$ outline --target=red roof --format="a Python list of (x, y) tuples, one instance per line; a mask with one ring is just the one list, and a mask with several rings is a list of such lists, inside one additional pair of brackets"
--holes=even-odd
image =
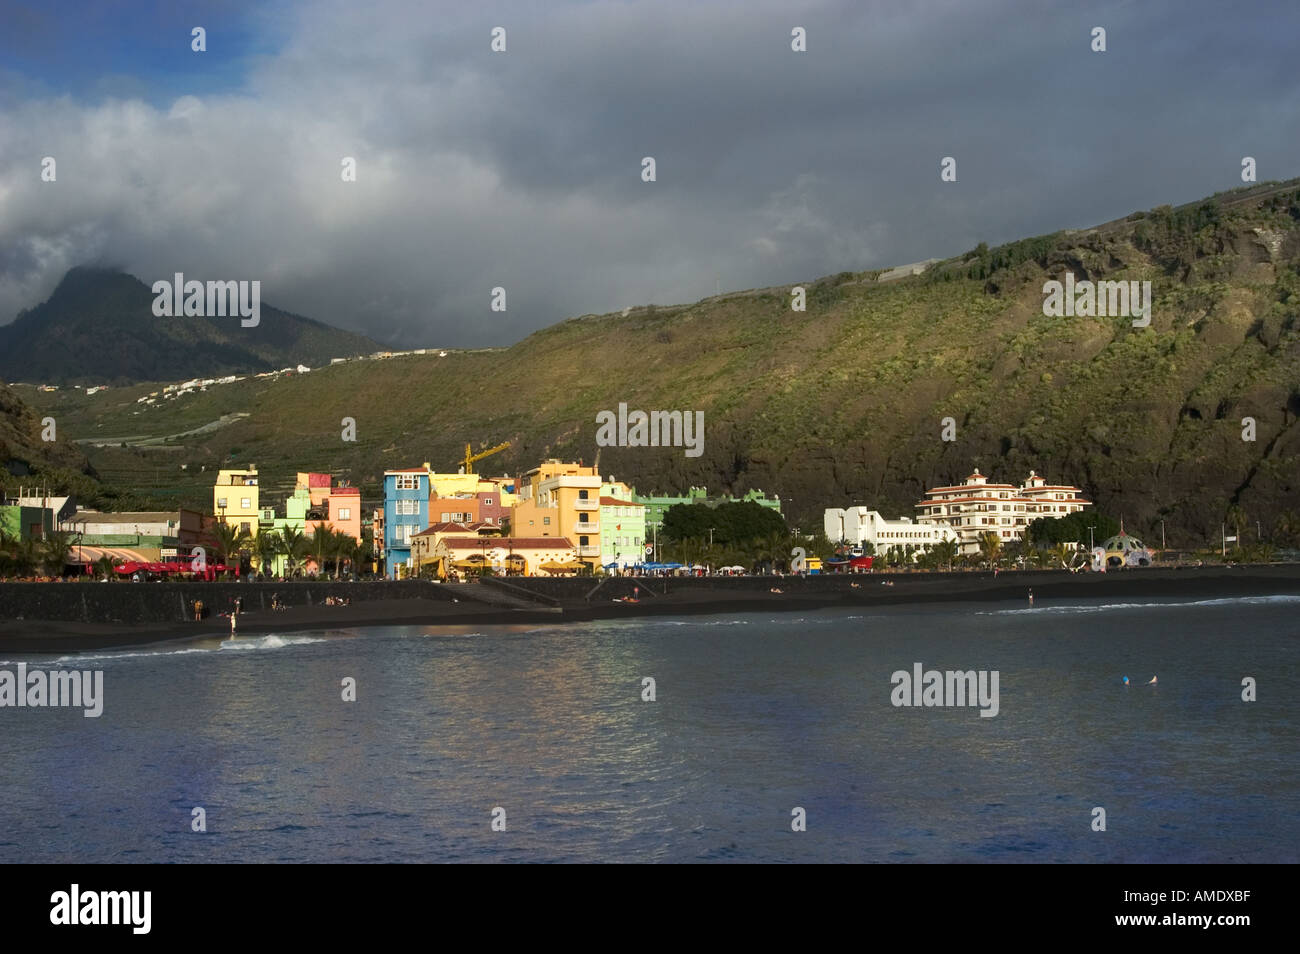
[(486, 527), (497, 529), (497, 525), (481, 521), (479, 522), (438, 522), (431, 525), (425, 530), (418, 532), (414, 536), (432, 535), (438, 533), (472, 533), (477, 530)]
[(333, 489), (330, 496), (359, 496), (360, 494), (359, 488), (353, 487), (342, 487)]
[(607, 496), (602, 496), (598, 499), (601, 505), (620, 506), (627, 506), (644, 507), (644, 504), (620, 499)]

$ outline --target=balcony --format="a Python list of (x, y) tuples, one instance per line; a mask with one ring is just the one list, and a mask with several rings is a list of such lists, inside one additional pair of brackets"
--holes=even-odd
[(585, 523), (578, 522), (573, 525), (573, 534), (578, 535), (584, 534), (597, 535), (600, 533), (600, 525), (598, 520), (593, 522)]
[(578, 556), (583, 557), (599, 557), (601, 554), (600, 547), (597, 545), (593, 546), (579, 546), (575, 547)]
[(576, 499), (573, 504), (574, 509), (578, 511), (597, 511), (600, 505), (598, 499)]

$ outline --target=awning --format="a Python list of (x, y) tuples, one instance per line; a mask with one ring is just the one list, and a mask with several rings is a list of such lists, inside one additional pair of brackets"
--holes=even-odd
[(134, 549), (93, 546), (84, 544), (78, 547), (75, 543), (70, 546), (70, 562), (80, 562), (93, 564), (107, 555), (115, 564), (130, 562), (145, 563), (157, 561), (159, 558), (157, 554)]

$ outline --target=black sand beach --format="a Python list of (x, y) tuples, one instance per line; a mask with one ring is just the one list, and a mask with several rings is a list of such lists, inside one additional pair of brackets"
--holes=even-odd
[[(913, 573), (826, 577), (746, 577), (690, 579), (612, 579), (594, 593), (592, 580), (514, 579), (508, 584), (345, 583), (324, 585), (330, 592), (349, 593), (350, 605), (325, 605), (320, 584), (149, 584), (5, 584), (0, 591), (0, 652), (7, 654), (49, 654), (99, 650), (228, 634), (231, 620), (221, 612), (228, 593), (238, 593), (245, 608), (238, 618), (239, 635), (384, 625), (450, 625), (572, 621), (656, 615), (684, 615), (803, 611), (832, 606), (862, 606), (963, 601), (1027, 601), (1030, 588), (1038, 606), (1078, 599), (1189, 600), (1257, 595), (1300, 594), (1300, 564), (1145, 569), (1086, 575), (1054, 571), (931, 574)], [(19, 603), (12, 595), (29, 596), (33, 586), (57, 591), (61, 618), (40, 618), (12, 612)], [(109, 615), (82, 599), (82, 619), (61, 611), (86, 590), (86, 596), (106, 595), (127, 602)], [(182, 620), (178, 606), (196, 593), (207, 597), (218, 612), (200, 621)], [(269, 610), (271, 591), (290, 606)], [(638, 602), (621, 602), (618, 598), (635, 594)], [(174, 618), (158, 618), (160, 605)]]

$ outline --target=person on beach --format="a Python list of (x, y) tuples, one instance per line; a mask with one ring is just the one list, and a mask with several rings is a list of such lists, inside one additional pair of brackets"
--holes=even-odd
[(236, 614), (232, 612), (230, 615), (231, 633), (232, 638), (236, 635), (237, 623), (237, 618)]
[(1032, 607), (1034, 603), (1034, 598), (1032, 588), (1030, 588), (1028, 594), (1028, 601), (1030, 606)]
[(204, 603), (200, 600), (196, 600), (194, 603), (194, 618), (196, 622), (201, 621), (203, 613)]

